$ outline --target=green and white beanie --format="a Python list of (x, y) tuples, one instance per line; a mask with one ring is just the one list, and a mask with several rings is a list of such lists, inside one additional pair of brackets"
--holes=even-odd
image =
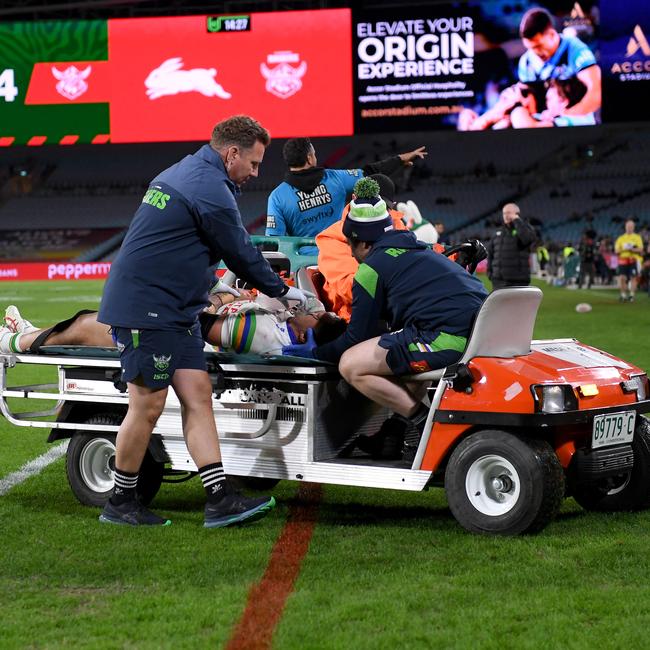
[(351, 201), (349, 211), (343, 223), (343, 234), (348, 238), (368, 242), (374, 242), (386, 232), (394, 229), (393, 222), (387, 210), (386, 203), (379, 194), (380, 190), (379, 184), (373, 178), (362, 178), (355, 185), (353, 191), (355, 198)]

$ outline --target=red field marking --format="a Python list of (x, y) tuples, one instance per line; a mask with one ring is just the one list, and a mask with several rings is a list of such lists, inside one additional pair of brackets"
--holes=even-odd
[(46, 141), (47, 140), (47, 136), (33, 136), (28, 140), (27, 145), (30, 146), (39, 146), (43, 145)]
[(108, 143), (110, 139), (110, 135), (108, 134), (97, 134), (99, 135), (94, 136), (91, 142), (91, 144), (104, 144)]
[(74, 135), (70, 134), (72, 135), (66, 135), (61, 138), (59, 142), (60, 145), (72, 145), (76, 143), (79, 139), (79, 135)]
[(319, 484), (305, 483), (300, 486), (297, 497), (297, 502), (291, 505), (286, 522), (274, 546), (265, 572), (260, 582), (253, 585), (249, 593), (246, 607), (226, 646), (226, 650), (260, 650), (270, 648), (275, 629), (281, 618), (287, 598), (292, 593), (294, 584), (299, 574), (302, 561), (308, 550), (317, 519), (319, 505), (322, 495), (322, 488)]
[(2, 136), (4, 137), (0, 137), (0, 146), (4, 146), (3, 147), (12, 145), (15, 139), (15, 137), (7, 136)]

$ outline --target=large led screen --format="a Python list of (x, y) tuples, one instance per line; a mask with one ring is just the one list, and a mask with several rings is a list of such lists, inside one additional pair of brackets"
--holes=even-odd
[(517, 0), (469, 0), (391, 9), (339, 9), (243, 14), (56, 22), (0, 23), (0, 145), (153, 142), (207, 139), (215, 122), (237, 113), (251, 114), (269, 129), (273, 137), (338, 136), (356, 133), (446, 129), (474, 131), (549, 126), (577, 126), (648, 119), (647, 97), (650, 92), (650, 2), (646, 0)]
[(355, 58), (355, 116), (357, 131), (370, 131), (448, 128), (467, 130), (535, 127), (543, 124), (561, 126), (597, 124), (602, 116), (602, 72), (598, 61), (599, 9), (596, 2), (511, 2), (507, 0), (491, 0), (408, 8), (398, 11), (355, 12), (353, 43)]
[(254, 116), (276, 137), (351, 135), (353, 131), (352, 102), (351, 17), (349, 8), (332, 10), (259, 13), (236, 16), (196, 16), (68, 22), (0, 24), (0, 144), (102, 142), (118, 143), (193, 140), (207, 140), (216, 121), (240, 112)]

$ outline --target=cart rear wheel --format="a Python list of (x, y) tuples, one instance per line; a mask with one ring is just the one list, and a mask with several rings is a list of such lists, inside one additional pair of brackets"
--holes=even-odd
[(564, 472), (551, 446), (545, 441), (521, 438), (503, 431), (491, 430), (476, 433), (463, 440), (450, 457), (445, 476), (445, 486), (450, 509), (460, 524), (471, 532), (511, 535), (536, 532), (543, 528), (553, 519), (560, 507), (564, 493)]
[[(84, 505), (103, 507), (113, 490), (114, 478), (115, 435), (107, 432), (80, 431), (73, 434), (68, 447), (66, 459), (66, 471), (69, 484), (75, 497)], [(138, 495), (142, 503), (147, 504), (151, 502), (161, 487), (164, 465), (155, 461), (147, 450), (140, 470), (137, 488)], [(94, 416), (86, 420), (86, 424), (120, 424), (121, 418), (114, 414)]]
[(599, 484), (576, 484), (572, 486), (571, 494), (585, 510), (608, 512), (641, 510), (650, 507), (650, 420), (643, 416), (639, 415), (632, 444), (633, 456), (633, 467), (630, 471), (615, 477), (604, 479)]

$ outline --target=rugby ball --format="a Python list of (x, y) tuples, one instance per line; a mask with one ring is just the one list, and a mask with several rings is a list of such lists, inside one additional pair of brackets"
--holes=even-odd
[(586, 303), (578, 303), (575, 308), (576, 312), (581, 313), (586, 313), (592, 311), (592, 307), (590, 304)]

